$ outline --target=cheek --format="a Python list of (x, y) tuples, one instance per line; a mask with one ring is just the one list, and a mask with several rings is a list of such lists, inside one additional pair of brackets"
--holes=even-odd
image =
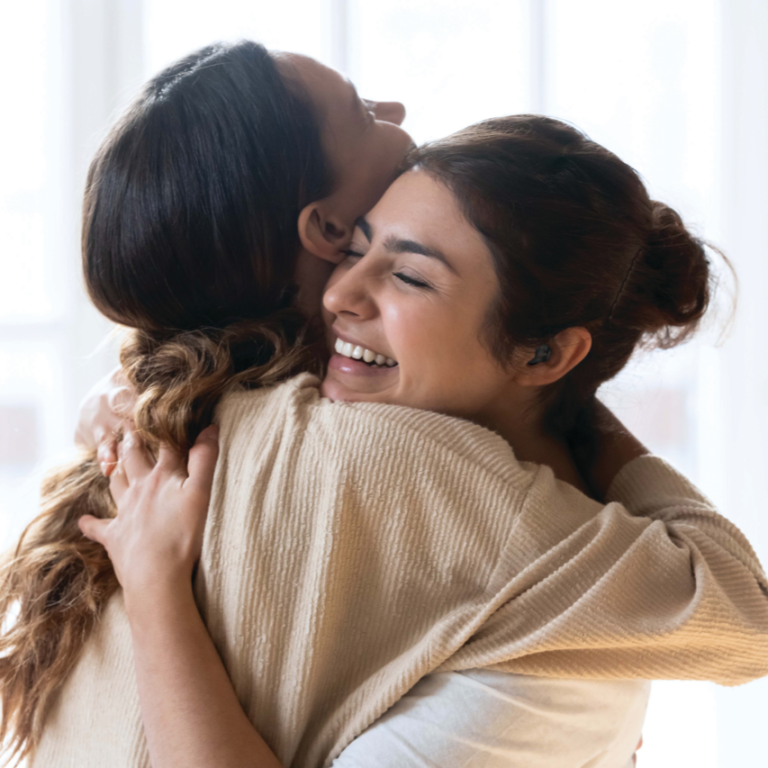
[(453, 312), (436, 310), (435, 307), (425, 306), (416, 311), (411, 307), (392, 306), (386, 314), (387, 334), (394, 349), (400, 354), (401, 374), (406, 385), (437, 391), (482, 389), (497, 367), (492, 358), (479, 339), (480, 319)]

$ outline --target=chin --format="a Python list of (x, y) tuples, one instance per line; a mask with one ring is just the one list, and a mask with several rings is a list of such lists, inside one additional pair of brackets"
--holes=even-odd
[(321, 383), (319, 390), (322, 397), (335, 401), (354, 401), (354, 396), (350, 393), (346, 392), (339, 384), (326, 376)]
[(319, 390), (322, 397), (335, 401), (348, 402), (368, 402), (389, 403), (393, 402), (383, 393), (375, 393), (357, 392), (349, 389), (331, 377), (326, 376), (321, 383)]

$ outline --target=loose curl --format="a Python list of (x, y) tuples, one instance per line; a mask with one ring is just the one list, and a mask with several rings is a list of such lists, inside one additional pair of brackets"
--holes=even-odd
[[(292, 307), (295, 291), (292, 281), (299, 244), (296, 223), (301, 207), (328, 194), (333, 184), (322, 147), (318, 119), (305, 95), (284, 83), (272, 57), (261, 45), (247, 43), (209, 46), (173, 65), (150, 82), (101, 147), (89, 170), (84, 203), (82, 249), (86, 285), (93, 303), (109, 318), (130, 329), (119, 359), (138, 398), (132, 418), (151, 449), (163, 441), (185, 455), (199, 432), (211, 422), (217, 401), (233, 388), (267, 386), (302, 370), (318, 371), (318, 329)], [(115, 515), (115, 507), (94, 453), (89, 453), (49, 474), (42, 485), (42, 511), (28, 526), (0, 572), (0, 694), (2, 706), (0, 737), (10, 760), (25, 758), (39, 741), (50, 704), (77, 661), (87, 639), (119, 585), (105, 548), (81, 535), (77, 521), (85, 513), (104, 519)]]

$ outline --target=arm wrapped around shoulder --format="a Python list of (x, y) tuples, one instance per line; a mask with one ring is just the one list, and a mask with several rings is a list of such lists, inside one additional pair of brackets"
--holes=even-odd
[(697, 489), (659, 457), (643, 456), (629, 463), (609, 487), (606, 507), (595, 505), (594, 514), (584, 522), (573, 511), (584, 504), (579, 492), (556, 480), (545, 466), (540, 470), (505, 552), (508, 580), (499, 572), (495, 608), (468, 643), (441, 667), (441, 671), (486, 666), (508, 672), (564, 678), (688, 679), (709, 680), (725, 685), (738, 685), (768, 674), (768, 581), (749, 543), (737, 527), (721, 516)]

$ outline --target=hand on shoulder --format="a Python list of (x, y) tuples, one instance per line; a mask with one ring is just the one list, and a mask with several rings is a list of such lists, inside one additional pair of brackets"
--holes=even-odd
[(110, 479), (110, 490), (116, 502), (118, 513), (114, 519), (98, 519), (90, 515), (83, 515), (79, 521), (80, 528), (87, 537), (100, 543), (106, 548), (124, 593), (128, 611), (136, 597), (156, 587), (190, 586), (193, 569), (199, 559), (218, 452), (218, 427), (212, 424), (201, 432), (189, 453), (188, 461), (166, 446), (161, 446), (156, 461), (131, 426), (127, 424), (124, 438), (118, 450), (119, 462)]

